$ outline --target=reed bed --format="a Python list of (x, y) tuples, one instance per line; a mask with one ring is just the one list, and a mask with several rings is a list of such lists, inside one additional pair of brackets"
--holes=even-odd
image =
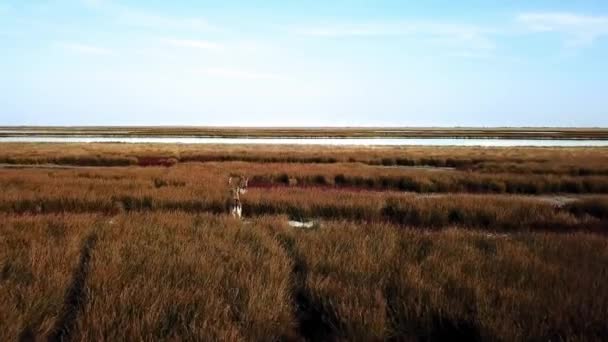
[(85, 237), (98, 222), (99, 217), (88, 215), (67, 215), (19, 216), (0, 214), (0, 341), (30, 340), (36, 336), (48, 337), (58, 328), (61, 318), (70, 307), (65, 304), (66, 291), (71, 285), (73, 274), (78, 265), (78, 260)]
[[(19, 238), (39, 247), (30, 250), (14, 243), (6, 260), (21, 260), (14, 254), (45, 250), (61, 255), (37, 254), (40, 265), (28, 276), (29, 290), (16, 283), (14, 270), (6, 278), (3, 270), (2, 331), (6, 340), (26, 337), (39, 339), (51, 336), (66, 309), (75, 310), (62, 338), (76, 340), (157, 340), (161, 339), (200, 340), (376, 340), (380, 339), (419, 340), (458, 338), (473, 340), (601, 340), (608, 332), (604, 323), (608, 318), (608, 294), (603, 287), (608, 278), (604, 265), (608, 262), (608, 241), (604, 236), (586, 233), (531, 233), (497, 234), (453, 228), (436, 231), (404, 228), (389, 224), (357, 224), (346, 221), (326, 221), (317, 229), (301, 230), (288, 227), (286, 216), (266, 216), (244, 222), (225, 216), (175, 213), (127, 213), (106, 217), (74, 214), (8, 218), (0, 234), (2, 241)], [(73, 308), (64, 303), (83, 252), (82, 241), (93, 233), (98, 241), (91, 248), (89, 265)], [(50, 248), (47, 239), (57, 239), (57, 233), (68, 243), (65, 248)], [(63, 230), (54, 226), (59, 222), (64, 224)]]
[(274, 233), (284, 240), (290, 241), (305, 276), (304, 291), (309, 297), (310, 311), (318, 316), (315, 330), (309, 333), (315, 338), (378, 340), (382, 339), (431, 340), (451, 338), (474, 340), (601, 340), (608, 332), (604, 323), (608, 317), (608, 293), (602, 287), (602, 279), (608, 280), (602, 263), (608, 261), (608, 242), (604, 237), (590, 234), (565, 235), (542, 233), (529, 233), (506, 236), (451, 229), (435, 232), (396, 229), (389, 225), (356, 225), (346, 222), (329, 222), (316, 231), (296, 231), (279, 227)]
[[(296, 219), (308, 218), (345, 219), (363, 222), (392, 222), (397, 224), (432, 228), (449, 225), (496, 230), (536, 229), (561, 231), (584, 230), (605, 230), (608, 218), (596, 209), (584, 209), (579, 205), (562, 206), (530, 196), (478, 195), (467, 193), (440, 193), (428, 195), (397, 191), (371, 191), (367, 188), (328, 185), (313, 187), (286, 186), (280, 187), (252, 187), (242, 199), (246, 216), (284, 214)], [(191, 213), (202, 212), (218, 214), (227, 212), (227, 179), (230, 172), (245, 173), (260, 169), (247, 163), (216, 163), (212, 164), (186, 164), (167, 169), (162, 167), (150, 168), (73, 169), (63, 170), (50, 169), (0, 170), (0, 184), (4, 190), (0, 195), (0, 213), (90, 213), (113, 214), (128, 212), (182, 211)], [(596, 197), (594, 201), (606, 201), (603, 196)], [(289, 163), (274, 165), (288, 167)], [(255, 174), (250, 182), (255, 185)]]
[(83, 144), (43, 143), (4, 143), (0, 155), (0, 163), (11, 164), (46, 164), (103, 166), (152, 165), (170, 166), (182, 162), (242, 161), (260, 163), (296, 163), (300, 164), (345, 162), (389, 166), (420, 166), (447, 167), (491, 173), (539, 173), (571, 175), (606, 175), (608, 170), (608, 149), (583, 147), (579, 148), (552, 148), (448, 147), (384, 147), (320, 146), (232, 145), (189, 145), (100, 143)]
[(241, 226), (239, 221), (226, 217), (164, 213), (151, 215), (131, 214), (116, 217), (99, 229), (99, 240), (92, 262), (92, 271), (88, 280), (88, 291), (91, 297), (78, 320), (72, 337), (78, 340), (243, 340), (276, 340), (295, 336), (289, 283), (291, 264), (284, 251), (264, 231)]
[[(392, 190), (422, 193), (454, 193), (458, 192), (475, 193), (543, 194), (558, 193), (608, 193), (608, 176), (578, 176), (547, 174), (489, 174), (476, 172), (430, 168), (390, 168), (353, 164), (338, 163), (329, 165), (317, 164), (299, 165), (289, 164), (229, 163), (214, 163), (208, 166), (250, 175), (252, 186), (264, 187), (271, 186), (303, 186), (355, 188), (377, 190)], [(281, 170), (271, 173), (267, 170)]]
[[(560, 149), (538, 148), (519, 149), (477, 148), (367, 148), (341, 147), (333, 149), (317, 147), (264, 147), (260, 150), (245, 146), (232, 147), (140, 145), (108, 144), (75, 145), (65, 144), (7, 144), (8, 148), (0, 151), (0, 163), (16, 165), (48, 164), (48, 171), (53, 166), (102, 166), (111, 167), (128, 166), (169, 167), (177, 165), (194, 170), (199, 169), (193, 163), (224, 172), (241, 172), (251, 175), (255, 183), (263, 185), (333, 186), (420, 192), (426, 193), (449, 192), (533, 194), (556, 193), (608, 193), (608, 154), (606, 149), (596, 148), (568, 148)], [(163, 179), (158, 179), (159, 186), (163, 186)]]
[[(354, 148), (91, 144), (4, 144), (0, 158), (0, 175), (0, 340), (387, 340), (603, 340), (608, 334), (608, 292), (603, 288), (608, 279), (608, 240), (607, 149), (389, 148)], [(244, 220), (228, 217), (229, 175), (249, 175), (250, 187), (242, 197)], [(315, 221), (311, 229), (289, 227), (288, 220)]]
[(591, 197), (586, 199), (568, 204), (566, 208), (573, 214), (579, 217), (584, 216), (590, 216), (595, 217), (601, 219), (608, 219), (608, 198), (600, 197)]

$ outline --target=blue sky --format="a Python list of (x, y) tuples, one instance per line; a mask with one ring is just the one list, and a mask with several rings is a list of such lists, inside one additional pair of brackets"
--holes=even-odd
[(122, 125), (393, 126), (608, 126), (608, 3), (604, 1), (370, 1), (222, 1), (0, 0), (0, 125)]

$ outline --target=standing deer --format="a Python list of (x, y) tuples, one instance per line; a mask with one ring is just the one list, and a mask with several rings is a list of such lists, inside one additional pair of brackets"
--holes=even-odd
[(241, 218), (242, 214), (242, 204), (240, 200), (240, 195), (246, 193), (248, 184), (248, 177), (239, 176), (237, 181), (231, 176), (228, 180), (228, 184), (230, 188), (229, 210), (233, 217)]

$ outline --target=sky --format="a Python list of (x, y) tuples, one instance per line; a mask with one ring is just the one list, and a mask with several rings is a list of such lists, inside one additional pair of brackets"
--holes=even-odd
[(12, 0), (0, 0), (0, 125), (154, 125), (281, 126), (557, 126), (608, 127), (608, 0), (537, 1), (532, 0), (408, 1), (388, 0), (224, 1)]

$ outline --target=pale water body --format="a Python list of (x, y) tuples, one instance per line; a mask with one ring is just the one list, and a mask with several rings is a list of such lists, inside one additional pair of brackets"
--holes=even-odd
[(66, 137), (46, 137), (42, 136), (34, 137), (0, 137), (0, 142), (35, 142), (68, 143), (118, 142), (123, 143), (170, 143), (193, 144), (266, 144), (289, 145), (343, 145), (366, 146), (474, 146), (497, 147), (533, 146), (542, 147), (575, 147), (579, 146), (600, 147), (608, 147), (608, 140), (575, 140), (553, 139), (496, 139), (492, 138), (478, 139), (454, 138), (226, 138), (204, 137), (86, 137), (82, 136)]

